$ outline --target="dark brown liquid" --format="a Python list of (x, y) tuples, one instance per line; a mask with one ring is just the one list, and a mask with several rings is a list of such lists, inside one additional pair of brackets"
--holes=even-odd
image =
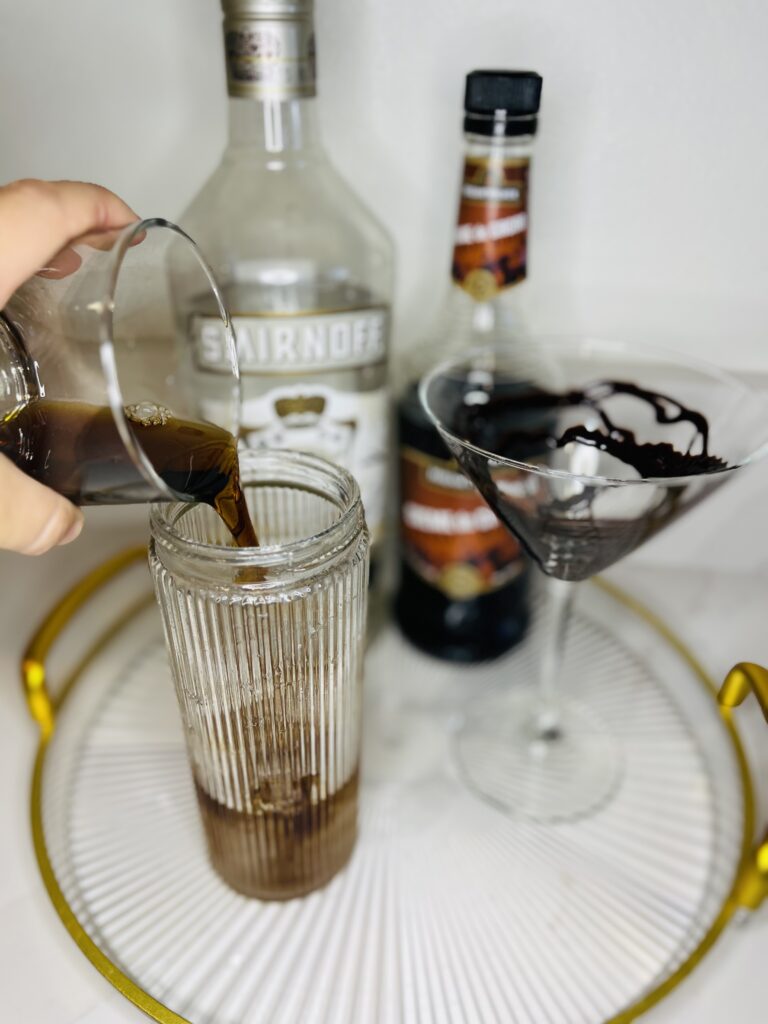
[(347, 863), (356, 842), (358, 777), (356, 772), (338, 791), (323, 798), (319, 796), (319, 783), (316, 776), (303, 776), (295, 783), (290, 794), (276, 792), (264, 781), (252, 797), (254, 812), (232, 810), (213, 799), (196, 783), (196, 790), (212, 866), (232, 888), (249, 897), (281, 900), (301, 896), (324, 885)]
[[(156, 497), (128, 455), (109, 408), (77, 402), (35, 399), (0, 424), (0, 450), (29, 475), (79, 505), (127, 503), (152, 500)], [(236, 439), (223, 429), (207, 423), (180, 419), (166, 413), (156, 420), (131, 418), (128, 426), (158, 475), (180, 500), (204, 502), (216, 510), (239, 547), (257, 546), (258, 542), (240, 484)]]

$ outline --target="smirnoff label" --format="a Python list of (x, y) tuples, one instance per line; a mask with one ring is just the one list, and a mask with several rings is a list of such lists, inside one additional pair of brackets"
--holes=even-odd
[(478, 301), (486, 301), (502, 290), (524, 279), (526, 275), (529, 159), (525, 158), (505, 159), (501, 155), (488, 157), (470, 157), (466, 159), (455, 240), (452, 270), (453, 280)]
[[(290, 375), (340, 369), (351, 369), (385, 363), (387, 353), (388, 315), (384, 306), (339, 312), (297, 316), (233, 316), (241, 375)], [(194, 315), (191, 321), (191, 334), (197, 366), (203, 372), (229, 372), (226, 356), (226, 342), (220, 318)]]
[(519, 544), (500, 522), (477, 491), (452, 460), (440, 460), (403, 445), (400, 452), (401, 502), (401, 534), (403, 555), (410, 566), (423, 580), (455, 600), (464, 600), (499, 589), (524, 571), (524, 562)]

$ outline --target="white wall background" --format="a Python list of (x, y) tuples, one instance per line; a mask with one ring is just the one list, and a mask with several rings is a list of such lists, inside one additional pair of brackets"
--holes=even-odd
[[(476, 66), (531, 67), (545, 76), (541, 128), (536, 154), (531, 265), (540, 327), (648, 333), (742, 368), (768, 368), (768, 144), (765, 109), (768, 92), (768, 2), (754, 0), (317, 0), (320, 83), (325, 137), (337, 163), (390, 228), (399, 247), (399, 342), (419, 336), (439, 302), (448, 264), (458, 170), (463, 74)], [(0, 180), (25, 175), (90, 178), (112, 186), (145, 214), (178, 215), (217, 159), (225, 140), (226, 108), (218, 0), (0, 0)]]
[[(768, 372), (768, 147), (765, 106), (768, 95), (768, 2), (750, 0), (317, 0), (320, 88), (325, 138), (337, 164), (389, 227), (399, 247), (397, 344), (409, 345), (425, 330), (439, 303), (447, 273), (458, 178), (463, 74), (478, 66), (531, 67), (545, 76), (541, 126), (535, 161), (530, 270), (539, 328), (586, 330), (666, 340), (740, 370)], [(216, 162), (225, 140), (226, 104), (218, 0), (0, 0), (0, 181), (22, 176), (87, 178), (110, 185), (145, 215), (177, 216)], [(735, 534), (762, 537), (763, 475), (744, 494), (759, 504), (751, 518), (719, 498), (678, 530), (664, 557), (715, 549), (723, 559), (768, 561), (768, 544), (751, 554), (729, 542), (720, 525), (723, 515), (735, 522)], [(680, 544), (683, 531), (696, 539)]]

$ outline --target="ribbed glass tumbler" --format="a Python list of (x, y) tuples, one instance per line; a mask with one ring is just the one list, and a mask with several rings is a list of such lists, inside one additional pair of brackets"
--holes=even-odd
[(220, 876), (239, 893), (264, 899), (286, 899), (308, 893), (329, 881), (348, 861), (356, 840), (361, 718), (361, 691), (368, 574), (368, 538), (357, 484), (347, 472), (315, 456), (287, 452), (243, 451), (241, 459), (242, 481), (261, 547), (233, 548), (225, 527), (208, 506), (172, 504), (154, 506), (151, 515), (150, 565), (164, 625), (166, 642), (211, 861)]

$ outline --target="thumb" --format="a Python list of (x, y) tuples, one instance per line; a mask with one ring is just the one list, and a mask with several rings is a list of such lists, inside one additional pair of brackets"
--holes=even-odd
[(68, 543), (76, 538), (82, 529), (83, 519), (81, 511), (70, 502), (25, 474), (6, 457), (0, 454), (0, 548), (31, 555), (43, 554), (56, 545)]

